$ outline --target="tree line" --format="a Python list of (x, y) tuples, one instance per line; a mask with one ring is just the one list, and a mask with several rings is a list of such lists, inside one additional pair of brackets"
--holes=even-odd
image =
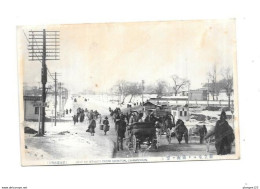
[(190, 84), (190, 82), (188, 79), (182, 78), (176, 75), (170, 76), (173, 81), (172, 85), (163, 80), (157, 80), (154, 84), (150, 84), (145, 86), (143, 82), (131, 82), (123, 80), (119, 80), (111, 89), (112, 93), (120, 96), (121, 98), (119, 103), (124, 104), (127, 96), (130, 96), (129, 102), (130, 104), (133, 98), (133, 97), (138, 96), (142, 94), (157, 94), (157, 97), (160, 97), (166, 94), (170, 94), (174, 93), (176, 95), (182, 90)]
[(220, 93), (220, 91), (224, 90), (228, 98), (228, 105), (230, 108), (230, 102), (231, 96), (233, 92), (233, 74), (231, 68), (228, 67), (228, 68), (221, 69), (220, 71), (217, 71), (217, 67), (215, 63), (214, 65), (210, 71), (208, 73), (208, 82), (204, 84), (205, 85), (203, 86), (208, 88), (209, 95), (210, 93), (213, 99), (214, 100), (218, 100), (218, 97)]
[[(177, 96), (179, 94), (183, 91), (189, 92), (189, 87), (191, 83), (189, 79), (180, 77), (177, 75), (170, 76), (172, 82), (167, 82), (164, 80), (158, 80), (152, 84), (144, 85), (144, 82), (133, 82), (122, 80), (117, 81), (117, 83), (111, 88), (111, 92), (116, 95), (120, 96), (120, 103), (124, 105), (126, 97), (130, 97), (128, 103), (131, 103), (133, 97), (138, 96), (142, 94), (156, 94), (158, 98), (164, 95), (173, 95)], [(230, 108), (230, 99), (233, 92), (233, 77), (232, 70), (229, 68), (222, 69), (218, 73), (216, 63), (211, 70), (207, 74), (208, 81), (203, 84), (202, 87), (207, 88), (208, 92), (213, 98), (213, 100), (218, 100), (217, 98), (221, 90), (225, 91), (228, 98), (229, 106)]]

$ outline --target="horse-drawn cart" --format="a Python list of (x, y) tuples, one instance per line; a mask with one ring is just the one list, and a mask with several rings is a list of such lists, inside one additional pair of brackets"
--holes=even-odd
[(141, 145), (145, 144), (149, 147), (155, 147), (153, 148), (157, 149), (157, 144), (156, 129), (153, 123), (147, 122), (136, 122), (128, 127), (129, 133), (128, 139), (129, 139), (128, 143), (128, 147), (132, 147), (134, 152), (136, 153), (141, 146)]

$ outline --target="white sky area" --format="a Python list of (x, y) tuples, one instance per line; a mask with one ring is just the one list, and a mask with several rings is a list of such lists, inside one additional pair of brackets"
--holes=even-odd
[[(28, 37), (29, 30), (60, 30), (60, 60), (56, 61), (47, 61), (46, 63), (51, 73), (57, 72), (63, 75), (57, 78), (72, 92), (79, 92), (88, 88), (100, 92), (107, 92), (118, 80), (135, 81), (140, 82), (144, 80), (146, 84), (151, 84), (159, 80), (165, 80), (171, 83), (170, 76), (176, 74), (191, 81), (191, 89), (201, 88), (202, 84), (207, 82), (207, 73), (216, 63), (218, 72), (222, 69), (228, 67), (233, 68), (236, 62), (236, 53), (235, 24), (234, 20), (211, 20), (207, 21), (181, 21), (159, 22), (121, 23), (95, 24), (62, 25), (44, 26), (24, 26), (18, 27), (17, 33), (18, 45), (18, 60), (20, 65), (24, 68), (23, 81), (29, 85), (38, 85), (41, 80), (41, 63), (38, 61), (28, 61), (28, 56), (27, 43), (25, 33)], [(48, 77), (49, 84), (53, 84), (52, 78)]]

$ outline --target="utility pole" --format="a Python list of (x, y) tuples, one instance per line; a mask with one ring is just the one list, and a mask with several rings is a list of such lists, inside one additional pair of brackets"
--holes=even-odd
[(55, 95), (54, 93), (55, 97), (55, 101), (54, 105), (55, 107), (55, 119), (54, 126), (56, 126), (56, 122), (57, 110), (57, 74), (55, 71), (55, 80), (54, 78), (55, 84)]
[(144, 80), (142, 80), (142, 107), (144, 103), (143, 99), (144, 87)]
[[(42, 61), (42, 81), (41, 79), (42, 83), (42, 105), (44, 105), (46, 101), (46, 89), (45, 89), (47, 81), (47, 75), (46, 58), (46, 32), (44, 28), (43, 33), (43, 44)], [(46, 107), (42, 106), (41, 116), (42, 124), (41, 131), (40, 135), (44, 135), (45, 131), (45, 108)]]
[(57, 88), (57, 81), (58, 81), (57, 77), (60, 76), (61, 76), (61, 74), (56, 72), (53, 74), (52, 72), (51, 76), (53, 77), (54, 75), (54, 84), (55, 88), (54, 97), (55, 98), (54, 107), (55, 111), (54, 116), (54, 126), (56, 126), (57, 122), (57, 93), (58, 95)]
[(207, 106), (209, 106), (209, 79), (208, 79), (207, 92)]
[(59, 31), (47, 31), (44, 29), (41, 31), (29, 31), (29, 38), (28, 42), (29, 42), (28, 48), (29, 54), (29, 61), (33, 61), (37, 60), (41, 62), (42, 63), (41, 74), (42, 92), (41, 99), (41, 103), (39, 107), (40, 110), (41, 108), (41, 126), (39, 129), (39, 136), (43, 136), (45, 132), (45, 115), (46, 97), (46, 93), (47, 73), (47, 69), (46, 60), (59, 60), (59, 49), (57, 48), (59, 45), (57, 40), (59, 35)]
[(188, 83), (188, 101), (187, 105), (188, 103), (188, 107), (189, 109), (189, 104), (190, 92), (190, 83)]
[(59, 84), (59, 118), (61, 121), (61, 111), (62, 97), (61, 85), (61, 81)]
[(59, 82), (59, 118), (61, 121), (61, 117), (63, 110), (63, 104), (62, 100), (63, 94), (62, 95), (63, 91), (62, 92), (63, 88), (62, 87), (63, 83)]

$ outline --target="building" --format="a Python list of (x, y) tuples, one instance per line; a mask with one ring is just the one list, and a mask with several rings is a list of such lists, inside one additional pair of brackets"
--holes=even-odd
[(38, 121), (39, 115), (40, 107), (35, 106), (36, 103), (41, 103), (41, 96), (25, 96), (23, 97), (24, 103), (24, 120), (27, 121)]
[(155, 109), (158, 107), (157, 105), (149, 101), (148, 101), (143, 104), (144, 110)]
[(196, 90), (190, 90), (189, 95), (189, 100), (192, 101), (206, 101), (207, 99), (207, 90), (205, 89), (198, 89)]
[[(228, 99), (228, 97), (226, 91), (222, 89), (221, 91), (220, 89), (218, 96), (214, 99), (225, 101), (229, 100)], [(233, 100), (233, 93), (231, 93), (230, 100)], [(211, 100), (213, 100), (212, 95), (210, 99)]]
[(185, 106), (180, 106), (182, 107), (177, 107), (176, 110), (172, 109), (171, 112), (171, 113), (175, 118), (176, 122), (179, 118), (180, 119), (184, 121), (188, 121), (190, 116), (189, 113), (189, 108)]

